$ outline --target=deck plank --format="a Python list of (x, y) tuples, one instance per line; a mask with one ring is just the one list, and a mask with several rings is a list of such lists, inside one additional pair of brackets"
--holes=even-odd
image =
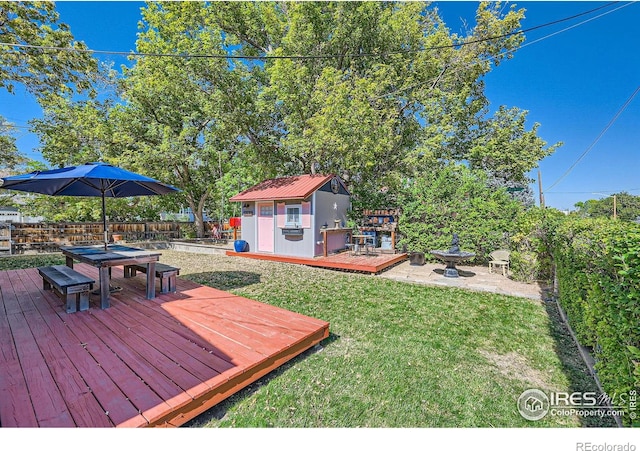
[[(164, 402), (161, 397), (157, 394), (122, 360), (128, 352), (127, 348), (120, 349), (111, 347), (115, 338), (109, 335), (108, 329), (96, 325), (94, 321), (88, 321), (70, 313), (67, 323), (75, 330), (77, 335), (84, 344), (85, 348), (105, 371), (109, 378), (113, 380), (126, 398), (145, 419), (154, 418), (158, 415), (158, 410), (165, 409), (169, 406), (161, 406)], [(105, 332), (106, 336), (99, 336), (101, 332)], [(81, 316), (92, 316), (90, 310), (88, 315)], [(123, 344), (121, 339), (118, 345)]]
[(227, 370), (233, 368), (232, 364), (203, 349), (196, 346), (174, 333), (158, 327), (153, 323), (145, 322), (146, 318), (133, 309), (126, 309), (119, 305), (114, 310), (114, 319), (118, 319), (123, 325), (152, 345), (162, 353), (173, 358), (175, 362), (202, 380), (207, 380), (218, 375)]
[[(150, 301), (145, 299), (143, 295), (128, 293), (120, 301), (131, 307), (138, 308), (146, 307), (154, 319), (159, 319), (163, 321), (165, 326), (175, 333), (192, 341), (208, 351), (230, 363), (232, 368), (241, 366), (264, 357), (244, 344), (230, 338), (220, 331), (217, 326), (214, 330), (208, 330), (206, 326), (216, 318), (205, 318), (205, 329), (198, 326), (199, 322), (189, 317), (189, 311), (180, 311), (179, 305), (202, 302), (203, 298), (207, 302), (213, 302), (218, 293), (209, 288), (209, 287), (198, 286), (183, 292), (182, 296), (169, 295), (156, 298)], [(239, 297), (230, 295), (234, 301)], [(225, 297), (230, 294), (225, 293)]]
[[(107, 416), (111, 425), (128, 425), (132, 427), (146, 425), (147, 421), (140, 415), (138, 411), (100, 365), (86, 349), (86, 343), (76, 336), (72, 328), (67, 325), (66, 320), (68, 315), (59, 299), (49, 291), (40, 291), (43, 300), (36, 305), (42, 316), (52, 333), (58, 340), (65, 353), (76, 367), (98, 403), (101, 407), (99, 411), (95, 411), (90, 414), (94, 417)], [(39, 278), (38, 273), (29, 271), (28, 274), (31, 280)], [(96, 420), (96, 425), (102, 424), (103, 419)]]
[(407, 257), (407, 253), (391, 254), (376, 254), (368, 256), (362, 255), (351, 255), (347, 252), (343, 252), (325, 257), (297, 257), (274, 254), (253, 252), (244, 252), (226, 251), (227, 256), (239, 257), (304, 265), (322, 268), (376, 274), (400, 262), (404, 261)]
[[(38, 424), (43, 427), (74, 427), (75, 423), (58, 388), (54, 378), (35, 338), (25, 316), (22, 312), (17, 312), (8, 315), (8, 320), (12, 333), (27, 388), (35, 413)], [(24, 307), (27, 313), (33, 313), (32, 305), (27, 298), (28, 294), (15, 270), (11, 281), (14, 288), (14, 295), (16, 303), (19, 308)]]
[(9, 272), (0, 272), (0, 300), (2, 304), (0, 308), (0, 367), (3, 371), (0, 371), (0, 427), (15, 427), (19, 426), (30, 427), (37, 427), (38, 425), (34, 409), (31, 403), (27, 386), (22, 370), (12, 334), (6, 307), (12, 305), (15, 297), (9, 276)]
[[(190, 401), (192, 397), (198, 397), (206, 387), (200, 387), (201, 380), (189, 372), (182, 366), (181, 361), (168, 357), (133, 331), (120, 323), (116, 312), (98, 311), (92, 312), (95, 317), (100, 320), (92, 323), (93, 328), (104, 337), (105, 343), (113, 349), (118, 349), (118, 355), (128, 367), (148, 385), (151, 390), (159, 395), (162, 399), (171, 400), (174, 406)], [(118, 337), (126, 337), (126, 344)]]
[[(29, 326), (33, 335), (54, 379), (57, 388), (64, 399), (76, 425), (82, 427), (108, 427), (113, 425), (104, 413), (96, 399), (91, 392), (71, 360), (65, 353), (59, 341), (51, 338), (53, 335), (41, 313), (37, 311), (35, 304), (43, 299), (36, 293), (30, 300), (33, 317), (29, 322)], [(25, 286), (29, 286), (30, 280), (25, 271), (18, 271), (17, 275)], [(50, 389), (55, 391), (55, 386)]]
[[(113, 269), (114, 283), (123, 287), (121, 292), (112, 294), (112, 307), (102, 311), (93, 295), (90, 310), (67, 314), (61, 300), (50, 291), (45, 291), (36, 269), (0, 271), (0, 427), (51, 427), (56, 426), (101, 427), (179, 426), (245, 387), (328, 336), (329, 323), (240, 297), (179, 278), (177, 293), (160, 294), (153, 300), (146, 299), (145, 281), (139, 278), (124, 279), (121, 267)], [(74, 269), (94, 278), (96, 269), (79, 263)]]
[[(129, 425), (133, 427), (146, 425), (147, 422), (120, 389), (114, 381), (110, 379), (107, 373), (87, 350), (86, 345), (74, 332), (67, 322), (69, 316), (59, 298), (50, 292), (39, 289), (43, 299), (36, 306), (41, 313), (43, 318), (69, 358), (72, 360), (99, 406), (99, 410), (93, 411), (90, 416), (99, 419), (94, 421), (96, 425), (103, 424), (104, 419), (102, 417), (106, 416), (110, 425)], [(33, 279), (39, 277), (37, 272), (29, 272), (29, 277)]]

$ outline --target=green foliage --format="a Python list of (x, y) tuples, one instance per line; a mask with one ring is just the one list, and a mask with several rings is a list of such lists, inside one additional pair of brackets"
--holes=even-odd
[(501, 105), (495, 115), (482, 124), (483, 129), (481, 135), (474, 143), (467, 157), (473, 168), (481, 168), (489, 171), (501, 178), (524, 184), (528, 183), (527, 173), (538, 166), (538, 162), (547, 156), (551, 155), (560, 144), (548, 147), (546, 142), (536, 135), (539, 124), (535, 123), (531, 130), (527, 131), (525, 125), (527, 112), (515, 108), (507, 109)]
[[(244, 178), (244, 170), (233, 170), (238, 166), (251, 167), (244, 159), (250, 145), (242, 136), (249, 126), (256, 81), (250, 77), (245, 66), (238, 60), (232, 66), (223, 58), (142, 58), (130, 69), (125, 70), (121, 87), (126, 104), (116, 110), (115, 119), (118, 123), (124, 158), (136, 167), (143, 168), (151, 175), (180, 188), (182, 192), (175, 197), (188, 205), (194, 214), (199, 237), (204, 235), (204, 211), (211, 213), (224, 210), (222, 198), (230, 195), (229, 186), (235, 188)], [(209, 11), (210, 5), (198, 2), (151, 2), (143, 10), (142, 29), (138, 36), (137, 49), (142, 52), (154, 53), (221, 54), (225, 52), (221, 30), (212, 22)], [(262, 175), (254, 167), (253, 175)]]
[[(34, 217), (43, 217), (43, 222), (102, 222), (102, 206), (100, 198), (38, 195), (31, 195), (21, 199), (23, 214)], [(108, 220), (119, 222), (154, 221), (159, 220), (164, 205), (161, 201), (161, 196), (148, 196), (146, 197), (116, 198), (108, 198), (105, 203)]]
[[(561, 223), (554, 238), (554, 258), (556, 262), (560, 302), (566, 312), (573, 329), (582, 343), (594, 349), (598, 374), (606, 393), (619, 395), (640, 388), (639, 359), (636, 351), (640, 346), (640, 249), (640, 225), (607, 219), (587, 219), (573, 218)], [(628, 412), (623, 420), (630, 424), (628, 405), (619, 405)], [(632, 424), (640, 425), (637, 419)]]
[[(98, 67), (96, 62), (87, 52), (71, 52), (55, 50), (21, 48), (3, 44), (0, 48), (0, 87), (12, 92), (15, 84), (20, 84), (39, 98), (48, 96), (52, 92), (70, 92), (73, 84), (80, 90), (89, 89), (92, 76)], [(84, 43), (75, 41), (67, 24), (57, 22), (59, 18), (53, 2), (24, 2), (2, 1), (0, 5), (0, 36), (3, 43), (36, 46), (73, 48), (83, 50), (87, 49)]]
[(553, 209), (534, 207), (521, 212), (515, 219), (513, 231), (510, 237), (510, 246), (511, 254), (510, 268), (513, 279), (530, 283), (538, 281), (543, 281), (548, 283), (552, 282), (554, 269), (552, 256), (553, 246), (552, 239), (559, 224), (566, 217), (560, 211)]
[(16, 145), (16, 138), (13, 134), (14, 130), (11, 124), (7, 123), (4, 118), (0, 115), (0, 170), (7, 169), (12, 169), (20, 164), (25, 162), (25, 159), (19, 152)]
[(53, 167), (62, 167), (96, 161), (100, 161), (117, 165), (125, 163), (121, 158), (123, 149), (117, 138), (117, 124), (112, 120), (111, 113), (115, 100), (109, 99), (100, 101), (91, 99), (86, 100), (74, 101), (69, 97), (52, 95), (42, 102), (44, 115), (42, 119), (35, 119), (30, 122), (40, 139), (40, 150), (43, 156)]
[[(288, 55), (336, 55), (332, 58), (271, 59), (253, 68), (252, 75), (260, 81), (255, 116), (270, 119), (261, 123), (268, 128), (260, 135), (247, 135), (259, 148), (258, 160), (278, 173), (332, 173), (340, 175), (347, 183), (355, 203), (372, 208), (380, 204), (380, 190), (397, 195), (403, 179), (416, 177), (425, 171), (433, 171), (440, 161), (471, 161), (479, 168), (495, 171), (501, 177), (521, 181), (527, 172), (554, 149), (536, 136), (537, 125), (529, 132), (524, 127), (526, 113), (514, 108), (502, 108), (491, 118), (481, 78), (505, 58), (510, 58), (523, 37), (517, 34), (502, 39), (481, 40), (487, 36), (506, 35), (519, 27), (524, 11), (488, 3), (479, 3), (475, 27), (465, 37), (450, 33), (434, 8), (420, 2), (215, 2), (211, 7), (212, 17), (224, 32), (226, 43), (235, 46), (235, 54), (279, 56)], [(453, 47), (464, 42), (473, 44)]]
[(584, 202), (579, 202), (575, 204), (577, 215), (582, 217), (601, 218), (610, 218), (614, 217), (614, 210), (616, 218), (626, 221), (634, 221), (640, 219), (640, 196), (635, 196), (625, 192), (621, 192), (599, 200), (591, 199)]
[[(6, 89), (9, 93), (13, 93), (16, 85), (21, 85), (41, 103), (53, 94), (57, 94), (87, 91), (93, 96), (92, 83), (97, 73), (97, 62), (89, 53), (41, 48), (19, 47), (3, 44), (0, 48), (0, 89)], [(2, 1), (0, 5), (0, 40), (4, 44), (13, 44), (23, 46), (53, 47), (86, 50), (85, 43), (75, 41), (69, 28), (66, 24), (58, 22), (59, 17), (52, 2), (30, 2)], [(4, 119), (0, 117), (0, 169), (12, 169), (25, 162), (25, 157), (19, 154), (11, 128), (5, 125)]]
[(476, 253), (475, 263), (486, 263), (489, 253), (497, 249), (509, 248), (509, 237), (512, 233), (515, 219), (523, 209), (520, 203), (511, 199), (505, 189), (495, 190), (487, 186), (486, 179), (482, 172), (470, 170), (465, 165), (446, 165), (439, 170), (424, 174), (422, 177), (411, 180), (401, 195), (402, 214), (399, 221), (402, 238), (399, 243), (402, 246), (406, 245), (408, 250), (428, 252), (437, 249), (449, 249), (453, 233), (458, 233), (462, 250)]

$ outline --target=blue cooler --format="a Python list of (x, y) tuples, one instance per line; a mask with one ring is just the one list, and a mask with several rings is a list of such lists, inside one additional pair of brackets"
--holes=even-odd
[(242, 240), (238, 240), (234, 241), (234, 248), (236, 252), (243, 252), (247, 251), (248, 245), (248, 244), (246, 241)]

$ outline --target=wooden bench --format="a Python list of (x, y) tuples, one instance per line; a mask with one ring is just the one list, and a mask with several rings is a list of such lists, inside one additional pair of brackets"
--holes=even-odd
[(55, 265), (57, 266), (39, 267), (38, 270), (43, 279), (43, 289), (48, 290), (55, 289), (56, 294), (66, 303), (66, 312), (70, 314), (79, 310), (84, 311), (89, 309), (89, 295), (96, 281), (64, 265)]
[[(155, 263), (155, 274), (160, 280), (161, 293), (172, 293), (176, 292), (176, 277), (179, 273), (180, 268), (176, 268), (162, 263)], [(136, 277), (137, 270), (146, 274), (147, 269), (147, 265), (124, 265), (124, 278)]]

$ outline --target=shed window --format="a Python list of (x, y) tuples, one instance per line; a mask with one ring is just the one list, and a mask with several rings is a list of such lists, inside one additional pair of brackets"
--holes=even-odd
[(285, 227), (292, 228), (297, 228), (301, 226), (301, 205), (286, 205), (286, 214)]
[(259, 209), (259, 215), (262, 217), (269, 217), (273, 216), (273, 206), (271, 205), (261, 205)]

